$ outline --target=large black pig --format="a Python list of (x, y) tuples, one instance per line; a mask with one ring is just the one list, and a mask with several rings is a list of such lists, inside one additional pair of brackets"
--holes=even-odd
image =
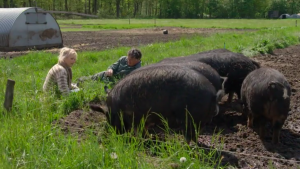
[(228, 102), (232, 101), (233, 95), (235, 92), (240, 100), (240, 91), (243, 81), (248, 74), (261, 66), (258, 63), (239, 53), (235, 53), (230, 51), (226, 49), (217, 49), (213, 50), (207, 51), (183, 57), (179, 57), (167, 58), (158, 63), (172, 63), (177, 62), (181, 63), (185, 62), (194, 61), (202, 62), (208, 64), (218, 72), (221, 77), (226, 77), (223, 83), (223, 87), (226, 94), (229, 94), (228, 98)]
[[(207, 64), (200, 62), (193, 61), (189, 62), (179, 62), (163, 63), (159, 63), (150, 65), (148, 66), (159, 65), (157, 64), (164, 65), (177, 65), (192, 69), (203, 75), (210, 81), (217, 91), (221, 90), (222, 88), (222, 84), (223, 80), (219, 75), (217, 71)], [(141, 67), (143, 68), (136, 69), (135, 71), (139, 71), (145, 67)], [(147, 69), (149, 68), (147, 67), (146, 67)]]
[(241, 97), (244, 107), (244, 111), (248, 116), (248, 120), (247, 124), (249, 128), (250, 127), (258, 128), (258, 133), (263, 140), (264, 138), (264, 127), (267, 119), (271, 121), (273, 132), (272, 143), (278, 143), (279, 139), (280, 131), (287, 117), (289, 110), (290, 103), (291, 89), (289, 84), (284, 76), (278, 71), (274, 69), (270, 68), (259, 68), (248, 75), (245, 79), (242, 85), (241, 92)]
[[(214, 87), (207, 78), (194, 70), (177, 65), (149, 65), (132, 72), (116, 84), (108, 94), (106, 102), (110, 112), (107, 116), (109, 123), (122, 133), (124, 127), (126, 132), (133, 127), (137, 127), (141, 119), (149, 113), (154, 112), (161, 114), (166, 119), (167, 119), (170, 126), (180, 127), (185, 134), (186, 139), (189, 144), (192, 138), (195, 142), (195, 132), (191, 117), (192, 117), (197, 127), (202, 126), (211, 121), (214, 116), (218, 114), (219, 109), (217, 104), (216, 91)], [(152, 114), (147, 119), (145, 125), (145, 129), (154, 124), (161, 124), (161, 119), (156, 115)], [(190, 114), (187, 120), (188, 121), (187, 130), (185, 130), (186, 122), (186, 109)], [(119, 120), (121, 115), (123, 117), (123, 121)]]

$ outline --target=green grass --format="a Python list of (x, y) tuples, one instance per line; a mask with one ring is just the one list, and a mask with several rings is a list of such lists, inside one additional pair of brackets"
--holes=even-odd
[(62, 25), (62, 31), (72, 31), (72, 28), (63, 28), (67, 25), (69, 26), (75, 24), (82, 25), (82, 28), (75, 28), (74, 30), (79, 31), (77, 30), (85, 31), (90, 30), (113, 29), (123, 29), (142, 28), (146, 28), (158, 26), (159, 27), (171, 26), (174, 27), (197, 28), (226, 28), (226, 29), (230, 28), (237, 29), (257, 29), (279, 27), (283, 26), (292, 27), (296, 27), (296, 19), (278, 19), (274, 20), (268, 19), (129, 19), (95, 19), (79, 20), (75, 20), (69, 19), (71, 20), (58, 20), (59, 25)]
[[(151, 148), (138, 136), (133, 138), (131, 133), (124, 135), (117, 135), (113, 130), (105, 128), (95, 135), (90, 130), (85, 133), (86, 138), (78, 142), (77, 135), (64, 134), (58, 126), (52, 125), (52, 122), (65, 116), (75, 109), (87, 109), (86, 103), (96, 98), (104, 99), (103, 83), (90, 82), (84, 83), (82, 90), (77, 93), (72, 93), (69, 97), (58, 98), (42, 93), (42, 86), (46, 75), (49, 70), (57, 61), (57, 55), (41, 51), (29, 53), (25, 56), (12, 59), (0, 59), (0, 95), (4, 97), (6, 84), (7, 78), (16, 80), (14, 98), (14, 104), (12, 112), (5, 112), (3, 106), (4, 98), (0, 96), (0, 149), (1, 153), (0, 160), (0, 168), (170, 168), (170, 163), (175, 164), (182, 168), (201, 168), (205, 167), (212, 168), (220, 163), (217, 152), (213, 150), (209, 153), (205, 152), (201, 149), (194, 149), (187, 146), (180, 137), (170, 138), (161, 144), (149, 143)], [(299, 43), (299, 28), (291, 27), (281, 27), (261, 30), (255, 32), (235, 33), (220, 33), (207, 37), (195, 37), (174, 42), (152, 44), (139, 47), (143, 54), (142, 62), (143, 66), (157, 62), (163, 58), (186, 55), (208, 50), (225, 47), (233, 52), (241, 52), (249, 56), (269, 52), (276, 48), (280, 48)], [(127, 53), (129, 46), (97, 52), (78, 52), (78, 61), (73, 68), (73, 79), (83, 76), (91, 75), (104, 70), (121, 56)], [(179, 163), (180, 157), (187, 157), (187, 163)], [(115, 159), (110, 158), (111, 153), (116, 153), (119, 158)]]
[(81, 27), (86, 28), (101, 29), (127, 29), (142, 28), (148, 28), (153, 27), (153, 25), (147, 24), (117, 24), (115, 25), (84, 25)]

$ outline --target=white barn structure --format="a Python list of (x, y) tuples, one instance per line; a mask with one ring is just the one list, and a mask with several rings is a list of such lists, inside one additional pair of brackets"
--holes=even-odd
[(62, 47), (63, 45), (62, 35), (58, 24), (51, 14), (44, 12), (41, 8), (30, 7), (26, 8), (0, 8), (0, 51), (14, 51), (32, 49), (40, 49), (54, 47)]

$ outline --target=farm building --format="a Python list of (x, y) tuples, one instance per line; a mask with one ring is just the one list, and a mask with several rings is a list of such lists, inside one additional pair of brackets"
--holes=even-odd
[(51, 47), (62, 47), (63, 42), (61, 33), (60, 28), (58, 24), (51, 14), (48, 13), (39, 8), (31, 7), (26, 8), (0, 8), (0, 51), (11, 51), (31, 49), (39, 49)]
[(300, 14), (293, 14), (291, 15), (287, 14), (283, 14), (278, 17), (281, 19), (294, 18), (298, 18), (299, 19), (300, 18)]

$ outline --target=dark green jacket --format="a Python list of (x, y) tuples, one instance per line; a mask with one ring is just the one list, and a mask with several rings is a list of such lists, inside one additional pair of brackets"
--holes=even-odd
[(108, 67), (108, 69), (112, 69), (113, 71), (113, 76), (116, 76), (117, 75), (122, 77), (127, 75), (134, 70), (141, 67), (141, 62), (137, 63), (136, 65), (131, 67), (129, 65), (128, 67), (127, 60), (127, 56), (122, 56), (119, 60)]

